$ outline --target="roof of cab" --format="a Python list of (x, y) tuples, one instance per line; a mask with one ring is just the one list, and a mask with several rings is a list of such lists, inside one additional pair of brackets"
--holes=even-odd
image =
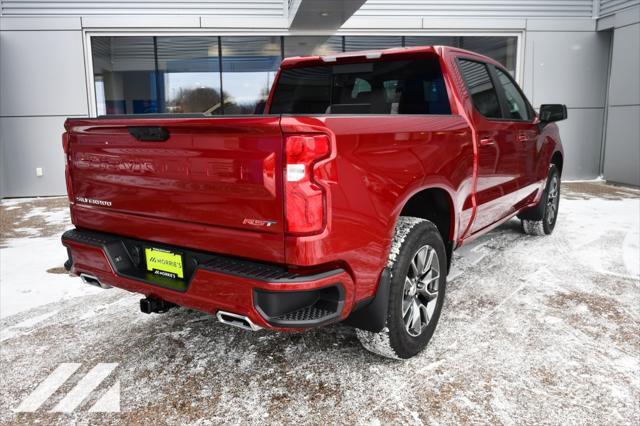
[(330, 63), (341, 62), (346, 59), (357, 59), (361, 58), (370, 59), (377, 59), (382, 57), (410, 55), (424, 53), (439, 53), (435, 50), (440, 46), (421, 46), (419, 47), (403, 47), (374, 50), (357, 51), (340, 53), (334, 53), (327, 55), (298, 56), (285, 58), (281, 64), (281, 68), (289, 68), (303, 66), (309, 66)]
[(474, 52), (448, 46), (419, 46), (415, 47), (402, 47), (374, 50), (370, 50), (328, 54), (324, 55), (298, 56), (285, 58), (280, 65), (282, 69), (293, 68), (336, 63), (354, 62), (358, 62), (363, 59), (367, 60), (386, 59), (393, 57), (400, 59), (422, 54), (432, 54), (441, 55), (446, 51), (454, 52), (473, 57), (492, 63), (496, 63), (492, 59)]

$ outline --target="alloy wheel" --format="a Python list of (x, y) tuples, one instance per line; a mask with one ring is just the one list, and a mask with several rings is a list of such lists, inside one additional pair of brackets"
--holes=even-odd
[(549, 188), (547, 199), (546, 219), (548, 225), (552, 225), (554, 222), (557, 214), (559, 199), (559, 181), (557, 175), (553, 175), (550, 183)]
[(438, 286), (440, 275), (439, 259), (436, 250), (429, 245), (424, 245), (417, 250), (412, 259), (405, 280), (402, 304), (402, 316), (405, 328), (409, 335), (416, 337), (420, 335), (429, 323), (435, 310), (438, 298)]

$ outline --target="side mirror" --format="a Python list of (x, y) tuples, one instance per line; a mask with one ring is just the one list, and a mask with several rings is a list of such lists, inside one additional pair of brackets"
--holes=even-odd
[(540, 108), (540, 121), (544, 123), (555, 122), (567, 119), (567, 110), (566, 105), (560, 104), (543, 104)]

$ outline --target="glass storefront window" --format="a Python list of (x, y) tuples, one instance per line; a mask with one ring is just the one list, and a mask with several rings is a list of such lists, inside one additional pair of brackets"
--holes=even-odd
[(364, 50), (371, 50), (391, 48), (402, 46), (402, 37), (398, 36), (345, 36), (345, 51), (348, 52)]
[(517, 37), (485, 36), (478, 36), (470, 37), (462, 37), (461, 48), (479, 53), (489, 57), (501, 63), (509, 72), (513, 76), (515, 76), (516, 65)]
[(218, 55), (218, 37), (122, 37), (92, 37), (93, 62), (97, 107), (98, 114), (184, 113), (205, 112), (219, 113), (220, 99), (220, 69)]
[(299, 56), (318, 55), (322, 56), (334, 53), (342, 52), (342, 41), (343, 37), (337, 36), (291, 36), (287, 37), (284, 37), (284, 56), (287, 57)]
[(157, 37), (157, 64), (162, 84), (161, 91), (162, 95), (160, 112), (179, 113), (195, 113), (202, 112), (210, 114), (221, 114), (220, 70), (218, 37), (176, 37)]
[(514, 76), (517, 59), (516, 53), (517, 47), (517, 37), (513, 36), (407, 36), (405, 39), (405, 46), (416, 46), (439, 45), (456, 47), (476, 52), (489, 57), (501, 63)]
[(224, 104), (223, 109), (225, 114), (254, 114), (262, 112), (271, 86), (275, 78), (276, 72), (282, 59), (281, 52), (281, 37), (222, 37), (222, 86), (224, 94)]
[(97, 109), (108, 114), (130, 114), (154, 112), (158, 112), (158, 78), (155, 67), (154, 46), (154, 37), (92, 37), (92, 43), (93, 63), (96, 97), (104, 102)]
[(491, 57), (502, 63), (511, 74), (515, 75), (517, 52), (517, 36), (315, 36), (93, 36), (91, 40), (96, 111), (100, 115), (154, 113), (261, 114), (283, 56), (325, 55), (345, 51), (380, 49), (405, 46), (446, 45), (468, 49)]
[(460, 47), (460, 41), (461, 37), (449, 36), (404, 36), (405, 47), (409, 47), (437, 45), (456, 47)]

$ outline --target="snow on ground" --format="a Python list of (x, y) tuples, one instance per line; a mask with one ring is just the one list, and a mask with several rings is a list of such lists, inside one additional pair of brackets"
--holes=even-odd
[(66, 251), (61, 245), (59, 237), (21, 239), (10, 242), (8, 247), (0, 249), (0, 261), (2, 265), (0, 272), (0, 318), (4, 318), (39, 306), (61, 301), (76, 297), (99, 293), (100, 289), (89, 286), (78, 285), (78, 280), (71, 280), (68, 274), (46, 272), (50, 269), (59, 268), (67, 258)]
[[(138, 312), (138, 296), (117, 289), (101, 290), (80, 284), (80, 279), (45, 271), (60, 266), (66, 257), (58, 239), (64, 227), (64, 200), (58, 201), (3, 201), (3, 232), (0, 241), (0, 289), (2, 312), (0, 320), (0, 423), (89, 424), (138, 423), (201, 424), (236, 423), (352, 423), (468, 424), (472, 423), (533, 424), (640, 424), (640, 191), (600, 184), (581, 183), (564, 186), (558, 225), (552, 237), (525, 237), (515, 219), (456, 252), (443, 313), (431, 344), (421, 355), (404, 362), (382, 359), (363, 350), (349, 327), (335, 325), (303, 333), (246, 332), (219, 324), (209, 315), (178, 308), (161, 315), (145, 315)], [(72, 415), (49, 412), (93, 366), (114, 361), (119, 366)], [(34, 413), (16, 413), (12, 411), (62, 362), (81, 362), (80, 370)], [(121, 391), (121, 413), (88, 413), (89, 407), (117, 381)], [(40, 234), (9, 229), (4, 218), (12, 214), (17, 228), (38, 229)]]
[[(29, 238), (7, 238), (0, 247), (0, 319), (40, 306), (76, 297), (99, 293), (99, 289), (88, 286), (80, 286), (60, 269), (67, 257), (66, 251), (60, 244), (60, 233), (65, 229), (70, 227), (68, 208), (64, 205), (66, 198), (44, 199), (28, 199), (2, 200), (3, 215), (21, 208), (21, 214), (13, 213), (16, 223), (42, 222), (42, 226), (32, 227), (13, 226), (12, 231)], [(54, 201), (62, 201), (62, 206), (51, 209), (46, 205)], [(50, 236), (41, 236), (44, 228), (46, 234), (50, 234), (52, 226), (56, 231)], [(55, 268), (59, 269), (55, 273), (47, 272)], [(4, 208), (12, 209), (5, 213)], [(34, 203), (40, 205), (33, 207)]]

